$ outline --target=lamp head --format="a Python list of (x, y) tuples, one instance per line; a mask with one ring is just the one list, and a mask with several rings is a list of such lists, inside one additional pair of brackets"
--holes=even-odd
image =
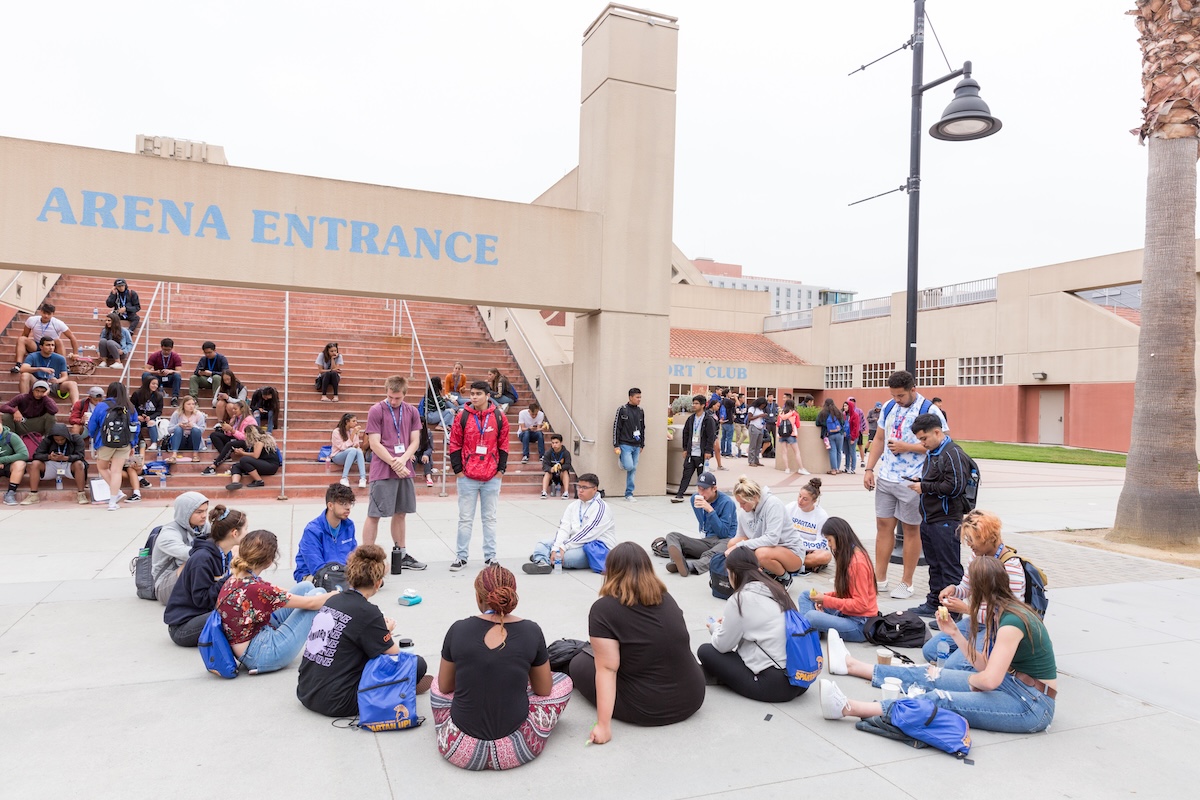
[(957, 84), (954, 91), (955, 97), (946, 108), (941, 118), (929, 131), (931, 136), (938, 139), (950, 141), (964, 141), (987, 137), (999, 131), (1002, 126), (1001, 121), (992, 115), (988, 106), (979, 95), (979, 85), (969, 74)]

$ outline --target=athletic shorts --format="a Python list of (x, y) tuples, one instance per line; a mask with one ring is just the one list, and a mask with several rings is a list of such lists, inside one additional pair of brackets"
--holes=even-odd
[(371, 518), (383, 518), (401, 514), (416, 513), (416, 500), (414, 484), (411, 477), (403, 479), (397, 477), (372, 481), (369, 485), (369, 499), (367, 516)]
[(921, 521), (920, 494), (911, 490), (907, 484), (877, 478), (875, 490), (875, 514), (878, 519), (895, 518), (905, 524), (918, 525)]
[(132, 450), (131, 446), (119, 447), (102, 446), (97, 450), (96, 455), (97, 461), (111, 461), (120, 456), (128, 459)]

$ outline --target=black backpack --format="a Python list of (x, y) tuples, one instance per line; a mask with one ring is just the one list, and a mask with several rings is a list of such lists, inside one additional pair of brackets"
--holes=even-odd
[(157, 526), (152, 529), (144, 546), (130, 562), (130, 571), (134, 578), (137, 597), (143, 599), (156, 600), (154, 583), (152, 573), (152, 557), (155, 544), (163, 526)]
[(905, 648), (920, 648), (930, 637), (930, 633), (923, 619), (912, 611), (900, 611), (870, 619), (864, 624), (863, 635), (869, 643)]
[(713, 596), (719, 599), (728, 599), (733, 592), (726, 566), (726, 558), (724, 553), (717, 553), (712, 556), (709, 565), (709, 583)]
[(967, 454), (968, 468), (968, 474), (966, 484), (961, 497), (964, 513), (970, 512), (976, 508), (977, 504), (979, 487), (981, 480), (981, 475), (980, 470), (976, 462)]
[(107, 410), (100, 430), (101, 446), (119, 448), (131, 446), (131, 428), (128, 410), (124, 407), (114, 405)]
[(777, 433), (779, 437), (784, 438), (790, 437), (794, 435), (794, 426), (790, 419), (782, 419), (777, 424)]

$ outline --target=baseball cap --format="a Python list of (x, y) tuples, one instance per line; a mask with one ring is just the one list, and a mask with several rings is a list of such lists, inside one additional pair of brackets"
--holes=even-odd
[(881, 408), (883, 404), (881, 402), (877, 402), (875, 405), (875, 408)]
[(712, 473), (706, 472), (701, 474), (698, 480), (698, 485), (703, 488), (715, 488), (717, 484), (715, 476)]
[(88, 396), (93, 397), (103, 398), (105, 394), (104, 390), (98, 386), (92, 386), (88, 391)]
[(849, 401), (856, 401), (855, 398), (856, 397), (851, 396), (846, 399)]
[(50, 387), (47, 381), (39, 380), (34, 383), (33, 389), (43, 389), (49, 391)]
[(122, 278), (119, 278), (114, 281), (114, 286), (120, 286), (127, 285), (126, 280)]

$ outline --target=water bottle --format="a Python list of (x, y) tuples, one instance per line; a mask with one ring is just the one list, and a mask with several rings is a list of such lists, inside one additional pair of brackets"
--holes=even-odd
[(62, 475), (61, 471), (56, 470), (55, 483), (57, 491), (63, 489), (63, 482)]
[(562, 557), (560, 556), (554, 560), (553, 573), (557, 575), (562, 575)]
[(944, 669), (950, 652), (950, 643), (948, 639), (944, 637), (938, 641), (936, 648), (936, 664), (939, 670)]
[(402, 570), (402, 564), (403, 554), (399, 546), (394, 545), (391, 555), (391, 574), (396, 575), (401, 574)]
[(92, 315), (93, 320), (98, 320), (98, 315), (99, 313), (98, 308), (94, 307), (93, 310), (93, 317)]
[(161, 489), (165, 489), (167, 485), (167, 474), (166, 470), (160, 468), (158, 472), (159, 472), (159, 486)]

